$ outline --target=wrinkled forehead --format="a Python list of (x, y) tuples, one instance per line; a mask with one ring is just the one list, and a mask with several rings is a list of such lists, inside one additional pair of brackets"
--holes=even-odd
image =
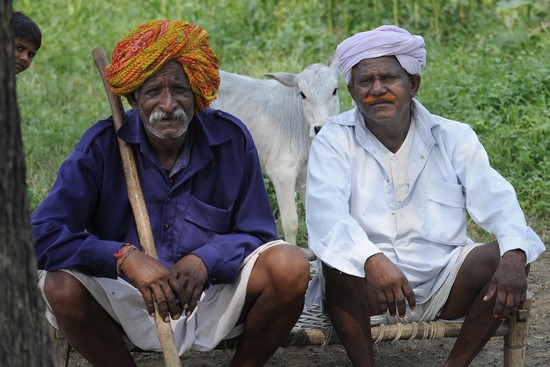
[(174, 83), (184, 84), (189, 86), (189, 79), (182, 66), (180, 63), (174, 60), (170, 60), (162, 67), (147, 79), (145, 81), (141, 87), (148, 85), (148, 86), (162, 83), (166, 81), (170, 81)]

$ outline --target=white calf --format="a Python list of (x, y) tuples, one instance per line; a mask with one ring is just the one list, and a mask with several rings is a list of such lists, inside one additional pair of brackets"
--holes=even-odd
[(263, 74), (270, 80), (249, 77), (220, 71), (221, 83), (217, 98), (212, 107), (232, 114), (241, 119), (248, 126), (258, 150), (262, 168), (273, 183), (280, 212), (285, 241), (296, 244), (298, 225), (298, 217), (294, 192), (299, 191), (302, 201), (305, 197), (306, 169), (310, 144), (316, 132), (325, 122), (325, 118), (339, 113), (338, 84), (338, 73), (336, 65), (329, 61), (329, 65), (321, 64), (310, 65), (298, 74), (280, 72)]

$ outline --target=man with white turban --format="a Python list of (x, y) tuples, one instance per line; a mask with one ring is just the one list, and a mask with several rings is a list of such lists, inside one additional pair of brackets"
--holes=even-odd
[[(106, 78), (114, 93), (125, 96), (131, 107), (121, 127), (115, 132), (111, 117), (98, 122), (89, 129), (60, 168), (54, 187), (34, 213), (32, 219), (39, 273), (39, 285), (47, 305), (46, 315), (50, 323), (61, 331), (71, 346), (94, 366), (135, 366), (130, 351), (135, 348), (146, 351), (162, 351), (155, 325), (155, 308), (166, 323), (170, 323), (179, 355), (189, 350), (207, 351), (214, 349), (222, 340), (240, 336), (230, 366), (262, 366), (285, 340), (303, 310), (304, 297), (309, 278), (309, 262), (299, 247), (277, 240), (277, 230), (264, 184), (257, 152), (250, 134), (241, 121), (226, 113), (208, 108), (219, 87), (218, 58), (209, 47), (208, 34), (201, 26), (184, 21), (159, 20), (140, 25), (123, 37), (114, 48), (111, 63), (106, 69)], [(129, 200), (117, 142), (119, 138), (129, 145), (134, 154), (158, 259), (142, 253), (137, 229)]]
[[(371, 31), (356, 34), (338, 45), (336, 52), (340, 67), (356, 107), (330, 119), (313, 141), (309, 157), (306, 200), (306, 213), (310, 249), (318, 256), (319, 271), (310, 284), (306, 298), (307, 305), (321, 301), (354, 366), (373, 366), (374, 362), (370, 324), (464, 319), (464, 324), (445, 366), (467, 366), (482, 349), (504, 318), (508, 318), (522, 305), (526, 296), (528, 266), (545, 248), (539, 237), (528, 227), (512, 186), (490, 166), (486, 152), (474, 132), (468, 125), (431, 114), (415, 97), (420, 87), (420, 73), (427, 62), (423, 39), (395, 26), (382, 26)], [(467, 235), (467, 211), (476, 223), (496, 237), (496, 241), (488, 244), (474, 243)]]

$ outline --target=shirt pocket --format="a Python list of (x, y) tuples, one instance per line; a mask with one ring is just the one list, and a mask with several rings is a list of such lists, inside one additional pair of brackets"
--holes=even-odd
[(199, 230), (208, 233), (224, 234), (228, 232), (230, 228), (231, 218), (231, 209), (218, 208), (207, 203), (201, 201), (194, 196), (190, 196), (189, 205), (186, 211), (185, 220), (195, 226)]
[(427, 238), (440, 243), (457, 244), (464, 244), (466, 241), (466, 220), (465, 201), (462, 186), (458, 184), (437, 180), (428, 180), (426, 190), (426, 202), (424, 226), (424, 233)]

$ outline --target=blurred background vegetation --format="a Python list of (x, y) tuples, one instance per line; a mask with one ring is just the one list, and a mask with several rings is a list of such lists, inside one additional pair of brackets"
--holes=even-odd
[[(299, 72), (308, 64), (327, 61), (338, 43), (352, 34), (386, 24), (398, 25), (426, 38), (427, 66), (422, 75), (422, 85), (418, 98), (431, 112), (468, 123), (475, 129), (486, 148), (496, 169), (514, 185), (531, 226), (549, 243), (550, 195), (550, 115), (548, 106), (550, 102), (550, 0), (519, 0), (499, 1), (477, 0), (247, 0), (241, 1), (219, 0), (186, 1), (182, 0), (107, 1), (63, 0), (13, 0), (13, 9), (23, 11), (38, 23), (43, 33), (43, 44), (31, 68), (17, 77), (17, 88), (28, 168), (28, 186), (32, 210), (44, 198), (54, 181), (57, 168), (74, 147), (84, 130), (96, 121), (111, 114), (100, 78), (91, 58), (92, 48), (103, 47), (109, 56), (114, 44), (133, 27), (154, 19), (185, 19), (202, 25), (210, 34), (211, 45), (220, 58), (220, 67), (228, 71), (259, 77), (265, 72), (278, 71)], [(340, 91), (341, 111), (349, 109), (352, 102), (342, 81)], [(299, 245), (308, 246), (302, 205)], [(275, 216), (278, 212), (272, 187), (266, 178)]]

